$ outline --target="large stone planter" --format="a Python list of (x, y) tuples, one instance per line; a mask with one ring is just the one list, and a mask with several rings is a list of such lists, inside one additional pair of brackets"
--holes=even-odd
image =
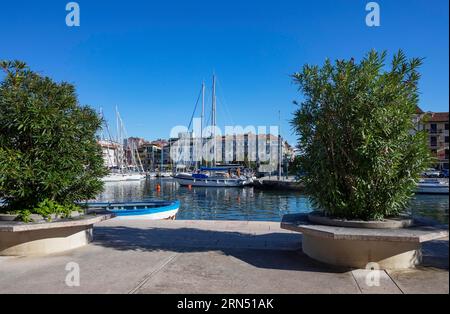
[(93, 225), (104, 220), (111, 218), (111, 215), (99, 215), (97, 216), (81, 216), (74, 219), (42, 223), (32, 223), (28, 224), (12, 221), (8, 221), (0, 222), (0, 256), (27, 256), (44, 255), (57, 253), (78, 248), (87, 244), (93, 240)]
[(339, 221), (335, 220), (331, 221), (324, 217), (305, 215), (286, 215), (281, 224), (282, 228), (302, 233), (302, 249), (305, 254), (314, 259), (332, 265), (365, 269), (370, 263), (376, 263), (379, 269), (405, 269), (414, 267), (422, 262), (421, 243), (448, 236), (448, 231), (433, 227), (413, 226), (411, 220), (395, 220), (378, 223), (372, 222)]
[[(16, 221), (18, 217), (18, 215), (12, 214), (0, 214), (0, 222), (11, 221)], [(42, 217), (41, 215), (33, 214), (29, 216), (33, 222), (42, 223), (46, 222)], [(76, 211), (75, 211), (71, 213), (71, 217), (74, 218), (84, 215)], [(53, 214), (49, 217), (54, 221), (59, 219), (57, 215)]]

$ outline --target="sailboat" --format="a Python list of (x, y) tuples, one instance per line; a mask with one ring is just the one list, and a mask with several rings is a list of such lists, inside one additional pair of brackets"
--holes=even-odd
[[(146, 176), (138, 153), (137, 148), (134, 144), (125, 148), (123, 144), (123, 135), (125, 131), (124, 125), (116, 106), (117, 137), (116, 142), (117, 149), (115, 149), (115, 156), (117, 167), (111, 169), (109, 174), (101, 179), (104, 182), (138, 181), (145, 180)], [(113, 142), (107, 124), (106, 125), (110, 139), (110, 142)], [(128, 160), (127, 153), (129, 153), (131, 164)]]
[[(183, 186), (218, 187), (242, 187), (252, 183), (247, 177), (240, 174), (240, 167), (216, 167), (215, 158), (213, 158), (212, 167), (201, 167), (192, 173), (179, 173), (174, 176), (175, 181), (179, 184)], [(215, 75), (213, 75), (212, 96), (212, 128), (213, 132), (212, 137), (214, 142), (216, 138), (215, 129), (217, 123), (216, 116), (216, 80)], [(202, 83), (202, 105), (201, 128), (201, 133), (200, 137), (203, 145), (203, 124), (205, 108), (205, 85)], [(216, 151), (214, 143), (213, 148), (213, 156), (215, 156)], [(201, 156), (201, 160), (203, 160), (203, 156)]]

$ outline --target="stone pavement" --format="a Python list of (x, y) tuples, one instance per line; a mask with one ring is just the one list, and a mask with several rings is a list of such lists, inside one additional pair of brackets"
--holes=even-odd
[[(335, 268), (313, 261), (301, 252), (301, 235), (280, 229), (279, 223), (268, 222), (216, 221), (127, 221), (109, 220), (96, 225), (94, 242), (86, 247), (60, 254), (43, 257), (0, 257), (0, 293), (221, 293), (424, 293), (449, 293), (448, 258), (448, 238), (426, 244), (424, 248), (424, 265), (417, 269), (405, 271), (380, 272), (380, 286), (370, 286), (365, 282), (369, 271)], [(66, 278), (69, 273), (65, 266), (71, 262), (79, 263), (80, 271), (80, 285), (76, 287), (67, 287)]]

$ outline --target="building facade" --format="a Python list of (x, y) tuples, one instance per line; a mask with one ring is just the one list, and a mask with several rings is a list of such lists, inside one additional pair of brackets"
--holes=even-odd
[(141, 162), (145, 171), (149, 171), (151, 172), (163, 170), (163, 171), (168, 170), (172, 168), (172, 161), (170, 157), (170, 141), (160, 140), (150, 142), (146, 141), (140, 143), (140, 146), (137, 148)]
[(218, 165), (231, 164), (240, 165), (258, 170), (265, 173), (271, 173), (276, 172), (280, 163), (289, 163), (293, 157), (293, 149), (287, 142), (277, 136), (270, 134), (258, 134), (248, 133), (246, 134), (239, 134), (219, 136), (215, 138), (215, 142), (210, 138), (203, 139), (203, 143), (199, 138), (193, 138), (190, 134), (186, 134), (180, 137), (177, 141), (172, 143), (172, 156), (175, 164), (184, 164), (189, 167), (214, 163)]
[(425, 130), (427, 133), (428, 145), (432, 155), (435, 159), (435, 163), (434, 168), (441, 170), (445, 169), (449, 169), (449, 112), (423, 112), (422, 110), (418, 109), (419, 130)]
[[(216, 143), (214, 148), (212, 139), (203, 138), (203, 146), (200, 138), (192, 138), (192, 134), (182, 134), (179, 138), (167, 140), (146, 141), (139, 138), (130, 138), (124, 141), (124, 146), (131, 151), (133, 148), (137, 150), (137, 158), (142, 165), (144, 171), (152, 172), (157, 171), (170, 171), (174, 169), (181, 170), (188, 168), (194, 168), (201, 165), (210, 165), (214, 163), (218, 165), (229, 164), (241, 165), (247, 167), (259, 170), (266, 173), (273, 173), (278, 171), (279, 161), (283, 164), (288, 164), (294, 157), (294, 150), (288, 143), (277, 136), (270, 134), (250, 134), (229, 135), (216, 137)], [(116, 155), (112, 150), (110, 156)], [(127, 155), (127, 160), (131, 158)], [(109, 160), (109, 156), (104, 159)], [(105, 150), (105, 156), (108, 156)]]
[(104, 162), (105, 167), (109, 168), (107, 169), (117, 168), (119, 163), (118, 162), (117, 158), (118, 154), (117, 153), (119, 146), (118, 144), (112, 141), (103, 140), (99, 140), (98, 142), (102, 150), (102, 154)]

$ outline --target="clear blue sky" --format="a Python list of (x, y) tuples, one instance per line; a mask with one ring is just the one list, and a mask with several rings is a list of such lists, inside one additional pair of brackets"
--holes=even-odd
[(75, 83), (81, 103), (104, 109), (107, 119), (113, 120), (114, 106), (118, 105), (129, 134), (150, 139), (168, 136), (172, 126), (188, 123), (203, 80), (209, 85), (213, 70), (217, 74), (219, 82), (218, 124), (269, 125), (278, 124), (278, 110), (281, 110), (282, 131), (290, 141), (294, 141), (288, 121), (295, 108), (291, 101), (301, 98), (289, 76), (305, 63), (320, 64), (327, 58), (360, 58), (372, 48), (393, 52), (401, 48), (409, 56), (426, 57), (422, 70), (421, 93), (421, 105), (424, 110), (447, 111), (449, 98), (448, 85), (449, 71), (449, 8), (448, 0), (388, 0), (378, 1), (381, 7), (381, 28), (368, 28), (365, 24), (365, 0), (297, 0), (293, 1), (231, 0), (168, 1), (130, 0), (126, 1), (80, 0), (81, 14), (81, 28), (68, 28), (65, 24), (65, 6), (68, 1), (10, 1), (2, 0), (0, 8), (0, 59), (20, 59), (27, 62), (32, 68), (59, 81), (63, 80)]

